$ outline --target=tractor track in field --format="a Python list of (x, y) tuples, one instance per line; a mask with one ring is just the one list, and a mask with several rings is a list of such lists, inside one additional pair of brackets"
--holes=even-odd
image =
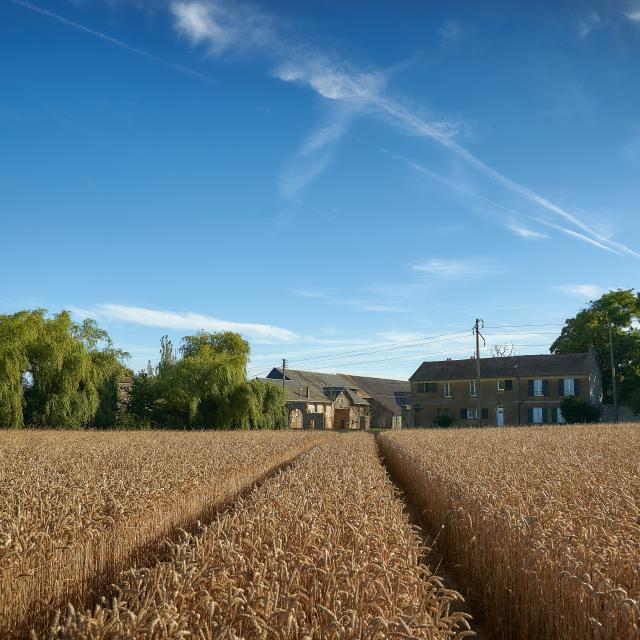
[[(169, 544), (177, 542), (184, 533), (196, 533), (203, 523), (209, 522), (218, 514), (229, 508), (239, 499), (247, 495), (256, 488), (290, 467), (302, 456), (318, 446), (323, 441), (319, 439), (309, 444), (297, 447), (283, 454), (276, 464), (266, 471), (248, 479), (239, 490), (223, 496), (220, 500), (193, 514), (188, 523), (175, 527), (169, 534), (151, 540), (134, 550), (124, 565), (128, 568), (139, 566), (152, 566), (163, 561), (168, 554)], [(69, 602), (78, 610), (93, 610), (103, 597), (111, 598), (113, 594), (113, 583), (124, 569), (120, 566), (94, 577), (91, 582), (64, 602), (57, 603), (58, 610)], [(37, 622), (17, 629), (15, 633), (4, 637), (8, 640), (31, 640), (35, 637), (46, 637), (46, 633), (55, 615), (55, 608), (51, 607), (39, 612), (36, 618)]]
[(398, 490), (405, 507), (405, 511), (411, 523), (416, 527), (428, 550), (423, 560), (429, 567), (432, 573), (440, 578), (445, 588), (455, 590), (463, 596), (464, 600), (456, 602), (452, 607), (455, 611), (460, 611), (472, 616), (471, 627), (477, 640), (500, 640), (488, 631), (485, 624), (485, 617), (481, 605), (468, 595), (457, 576), (456, 568), (438, 547), (438, 539), (439, 531), (430, 527), (422, 512), (404, 486), (394, 465), (386, 459), (377, 434), (375, 438), (379, 456), (392, 481)]

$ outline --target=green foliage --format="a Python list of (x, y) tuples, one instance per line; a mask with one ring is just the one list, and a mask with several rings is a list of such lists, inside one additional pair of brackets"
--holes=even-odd
[(454, 420), (452, 416), (447, 414), (443, 414), (433, 418), (433, 423), (434, 427), (441, 428), (448, 428), (453, 426)]
[(108, 334), (97, 326), (93, 320), (75, 323), (67, 311), (47, 318), (45, 309), (0, 316), (0, 426), (19, 427), (24, 425), (54, 427), (79, 427), (91, 425), (102, 407), (104, 419), (108, 419), (109, 400), (113, 398), (114, 379), (126, 371), (121, 361), (129, 355), (114, 349)]
[(631, 395), (630, 401), (630, 405), (635, 414), (640, 414), (640, 388), (635, 390)]
[(609, 324), (612, 324), (614, 358), (616, 365), (619, 399), (628, 401), (636, 389), (640, 389), (640, 329), (636, 328), (640, 317), (640, 297), (631, 289), (618, 289), (604, 294), (598, 300), (591, 302), (588, 308), (582, 310), (573, 318), (566, 320), (560, 336), (555, 340), (550, 349), (552, 353), (571, 353), (587, 351), (592, 346), (595, 350), (596, 356), (602, 373), (604, 398), (608, 402), (612, 402), (612, 377), (609, 352)]
[(583, 398), (576, 396), (569, 396), (564, 398), (561, 404), (561, 411), (563, 416), (567, 423), (589, 423), (596, 422), (600, 419), (601, 411), (599, 407), (593, 405)]
[(160, 363), (156, 369), (149, 367), (134, 378), (131, 395), (130, 412), (139, 423), (168, 428), (219, 428), (257, 429), (286, 427), (285, 393), (281, 388), (256, 381), (246, 382), (246, 367), (250, 351), (249, 345), (240, 335), (231, 332), (211, 333), (200, 333), (182, 338), (180, 350), (182, 357), (178, 360), (173, 354), (173, 346), (166, 336), (161, 340)]

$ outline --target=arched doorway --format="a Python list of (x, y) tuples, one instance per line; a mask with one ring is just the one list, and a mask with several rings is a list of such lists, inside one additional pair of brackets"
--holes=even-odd
[(294, 408), (289, 413), (289, 429), (303, 429), (303, 415), (300, 409)]

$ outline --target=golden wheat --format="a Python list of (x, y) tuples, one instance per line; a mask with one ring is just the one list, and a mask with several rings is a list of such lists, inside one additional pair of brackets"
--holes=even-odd
[(122, 576), (112, 601), (106, 599), (93, 611), (82, 613), (70, 609), (51, 625), (51, 637), (66, 640), (132, 638), (158, 640), (173, 638), (244, 638), (248, 639), (347, 638), (461, 638), (469, 634), (466, 614), (453, 611), (452, 604), (461, 596), (445, 588), (420, 560), (424, 550), (419, 537), (403, 512), (403, 505), (378, 458), (373, 438), (364, 434), (337, 434), (299, 458), (290, 468), (267, 481), (195, 535), (187, 535), (182, 543), (174, 545), (169, 560), (152, 567), (132, 570)]
[(425, 520), (434, 531), (442, 527), (438, 540), (453, 565), (457, 565), (463, 583), (486, 610), (488, 625), (499, 638), (546, 638), (627, 640), (640, 638), (640, 427), (636, 425), (598, 425), (511, 429), (430, 430), (384, 434), (380, 439), (381, 450), (394, 475), (421, 509)]
[(102, 432), (0, 431), (0, 638), (23, 635), (28, 627), (38, 623), (38, 615), (69, 601), (79, 601), (94, 584), (114, 579), (119, 571), (131, 565), (145, 549), (176, 530), (193, 524), (197, 518), (209, 516), (223, 503), (251, 485), (275, 467), (288, 462), (319, 440), (319, 434), (286, 432)]

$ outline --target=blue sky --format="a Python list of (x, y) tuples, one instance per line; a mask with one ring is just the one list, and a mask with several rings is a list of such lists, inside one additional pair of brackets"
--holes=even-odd
[(640, 268), (640, 1), (395, 3), (322, 1), (282, 2), (64, 0), (38, 3), (4, 0), (0, 5), (0, 130), (2, 166), (0, 173), (0, 313), (38, 306), (96, 318), (119, 346), (130, 351), (134, 370), (157, 358), (159, 337), (167, 332), (175, 341), (196, 330), (238, 329), (252, 344), (251, 375), (262, 373), (286, 356), (293, 367), (407, 378), (422, 360), (469, 356), (474, 348), (470, 330), (476, 316), (485, 319), (487, 344), (515, 343), (519, 353), (545, 352), (564, 320), (608, 288), (636, 286)]

